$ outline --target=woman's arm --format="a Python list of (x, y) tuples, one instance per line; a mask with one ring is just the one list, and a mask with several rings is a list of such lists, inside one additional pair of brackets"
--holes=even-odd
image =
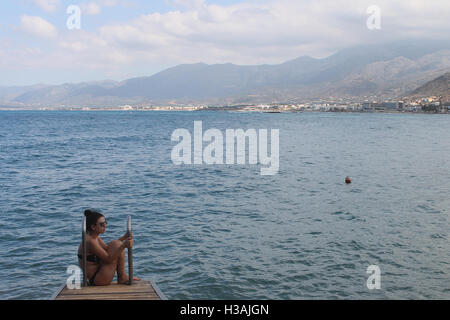
[(107, 250), (108, 247), (106, 243), (99, 237), (98, 237), (101, 247), (105, 250)]
[(132, 239), (133, 237), (132, 233), (129, 235), (127, 231), (123, 236), (118, 239), (120, 241), (124, 241), (128, 239)]
[(90, 251), (97, 256), (103, 261), (107, 263), (110, 263), (114, 261), (121, 253), (127, 246), (127, 242), (122, 243), (118, 250), (113, 253), (115, 254), (110, 254), (103, 248), (102, 247), (99, 242), (91, 239), (89, 239), (88, 242), (89, 248), (90, 246)]

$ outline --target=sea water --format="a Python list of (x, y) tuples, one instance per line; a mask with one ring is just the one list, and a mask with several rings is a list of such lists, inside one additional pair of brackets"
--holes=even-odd
[[(132, 215), (134, 238), (134, 273), (141, 278), (154, 280), (168, 299), (450, 299), (450, 247), (449, 243), (450, 185), (450, 116), (417, 114), (287, 113), (276, 114), (211, 112), (139, 112), (1, 111), (0, 119), (0, 299), (48, 299), (68, 280), (67, 268), (77, 263), (76, 253), (80, 242), (83, 211), (90, 207), (104, 213), (108, 222), (107, 231), (102, 237), (107, 242), (125, 234), (127, 216)], [(263, 176), (256, 165), (176, 165), (171, 161), (172, 131), (181, 128), (193, 129), (194, 121), (202, 121), (204, 129), (279, 129), (279, 172), (272, 176)], [(375, 265), (380, 269), (380, 289), (369, 289), (367, 269)], [(344, 183), (347, 176), (352, 178), (352, 184)]]

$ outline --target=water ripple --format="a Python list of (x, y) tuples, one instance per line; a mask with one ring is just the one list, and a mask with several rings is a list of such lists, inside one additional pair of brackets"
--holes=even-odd
[[(169, 298), (180, 299), (450, 299), (450, 262), (448, 242), (450, 171), (444, 166), (450, 153), (450, 121), (447, 115), (419, 115), (295, 114), (269, 118), (258, 114), (196, 113), (47, 112), (0, 112), (0, 206), (2, 229), (0, 236), (0, 299), (47, 299), (66, 281), (68, 265), (77, 264), (76, 253), (80, 239), (80, 225), (83, 210), (89, 207), (103, 211), (108, 219), (108, 232), (103, 236), (106, 242), (123, 235), (126, 215), (133, 215), (135, 239), (135, 272), (143, 278), (155, 280)], [(205, 126), (222, 130), (230, 128), (279, 128), (282, 133), (280, 149), (280, 173), (270, 177), (260, 175), (260, 166), (174, 166), (170, 161), (171, 133), (178, 128), (192, 128), (194, 120), (203, 120)], [(382, 290), (375, 292), (366, 289), (367, 266), (377, 264), (382, 270)], [(429, 127), (438, 138), (431, 145)], [(346, 186), (343, 179), (351, 175), (353, 183)]]

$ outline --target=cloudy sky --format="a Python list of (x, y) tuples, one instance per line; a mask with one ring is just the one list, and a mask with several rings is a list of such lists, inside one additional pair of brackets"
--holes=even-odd
[[(363, 44), (381, 43), (410, 39), (438, 39), (450, 42), (450, 0), (247, 0), (57, 0), (1, 0), (0, 8), (0, 86), (34, 84), (38, 83), (55, 84), (109, 79), (122, 80), (133, 77), (150, 75), (169, 67), (185, 63), (277, 64), (304, 55), (320, 58), (325, 57), (343, 48)], [(381, 11), (380, 29), (370, 30), (367, 25), (368, 19), (374, 27), (373, 12), (367, 9), (375, 4)], [(72, 4), (80, 8), (80, 20), (76, 19), (76, 11), (67, 11)]]

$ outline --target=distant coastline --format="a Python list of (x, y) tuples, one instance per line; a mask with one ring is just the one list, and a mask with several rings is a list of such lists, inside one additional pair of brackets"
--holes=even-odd
[(153, 112), (157, 113), (164, 112), (171, 112), (175, 113), (182, 112), (197, 112), (201, 111), (218, 112), (223, 112), (247, 114), (252, 113), (268, 114), (272, 114), (315, 113), (344, 113), (365, 114), (369, 113), (380, 114), (444, 114), (450, 114), (450, 110), (441, 112), (421, 111), (423, 110), (411, 111), (389, 110), (380, 110), (368, 111), (362, 110), (340, 111), (335, 111), (331, 110), (325, 111), (290, 111), (268, 112), (259, 111), (231, 110), (224, 110), (220, 108), (215, 109), (193, 110), (134, 110), (112, 109), (101, 109), (103, 108), (86, 110), (76, 109), (10, 109), (6, 108), (4, 109), (0, 109), (0, 112), (124, 112), (122, 113), (131, 112)]
[(210, 112), (219, 111), (223, 111), (241, 113), (265, 113), (269, 114), (286, 113), (321, 112), (327, 112), (340, 113), (344, 112), (351, 113), (397, 113), (450, 114), (450, 105), (444, 104), (435, 97), (428, 97), (407, 102), (403, 101), (371, 102), (340, 103), (323, 101), (295, 104), (283, 103), (261, 104), (257, 105), (249, 104), (230, 105), (224, 106), (190, 105), (137, 105), (133, 106), (129, 105), (113, 107), (69, 107), (65, 106), (57, 107), (30, 107), (0, 106), (0, 111), (100, 111), (114, 111), (131, 112), (135, 111), (156, 112), (191, 112), (206, 111)]

